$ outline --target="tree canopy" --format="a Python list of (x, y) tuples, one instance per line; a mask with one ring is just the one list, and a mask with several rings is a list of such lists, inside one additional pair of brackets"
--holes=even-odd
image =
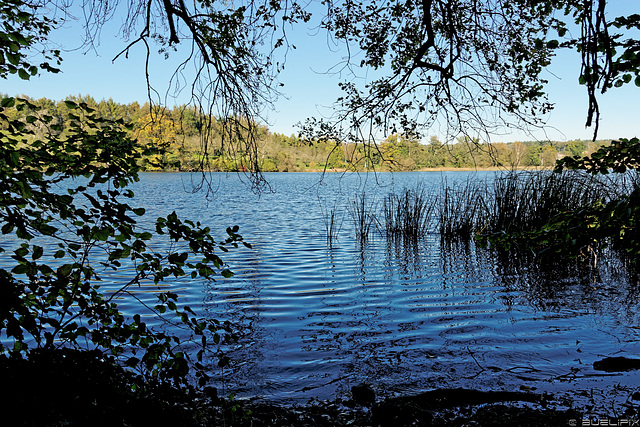
[[(543, 126), (543, 115), (553, 108), (546, 95), (543, 72), (560, 49), (573, 49), (581, 54), (581, 73), (575, 78), (584, 85), (589, 99), (585, 114), (587, 126), (592, 126), (597, 137), (599, 116), (598, 95), (629, 83), (640, 85), (637, 33), (640, 25), (640, 14), (611, 17), (605, 0), (422, 0), (326, 1), (307, 3), (292, 1), (245, 1), (232, 3), (203, 1), (139, 0), (132, 2), (105, 2), (96, 0), (82, 3), (86, 44), (98, 44), (102, 26), (117, 15), (125, 17), (121, 32), (128, 38), (120, 55), (128, 55), (133, 45), (143, 45), (149, 57), (154, 49), (167, 56), (178, 50), (189, 52), (186, 60), (178, 68), (167, 88), (191, 91), (191, 101), (205, 117), (225, 118), (223, 130), (224, 152), (247, 152), (245, 169), (259, 172), (257, 144), (252, 131), (280, 93), (278, 77), (290, 48), (287, 31), (314, 18), (330, 37), (342, 43), (349, 56), (342, 61), (345, 69), (375, 77), (362, 87), (351, 77), (339, 84), (345, 93), (336, 101), (333, 117), (310, 119), (303, 128), (305, 135), (337, 141), (375, 143), (392, 134), (418, 137), (437, 126), (450, 138), (484, 136), (509, 126), (522, 127)], [(4, 3), (1, 72), (28, 78), (39, 70), (56, 71), (61, 52), (47, 47), (50, 29), (70, 20), (73, 3), (13, 0)], [(202, 139), (203, 152), (208, 152), (209, 128), (204, 120)], [(26, 59), (43, 52), (45, 60), (39, 66)], [(179, 77), (194, 65), (193, 81), (186, 82)]]
[(316, 134), (336, 138), (370, 141), (382, 134), (398, 132), (411, 135), (438, 126), (453, 140), (460, 135), (485, 136), (508, 126), (525, 127), (544, 125), (543, 115), (553, 108), (545, 93), (545, 82), (542, 72), (561, 49), (575, 49), (581, 54), (581, 73), (575, 79), (585, 86), (590, 101), (586, 112), (586, 125), (594, 127), (594, 140), (597, 135), (599, 114), (598, 95), (633, 81), (638, 86), (637, 40), (638, 14), (611, 18), (607, 13), (607, 2), (603, 0), (532, 1), (528, 0), (425, 0), (421, 1), (364, 1), (327, 2), (328, 10), (322, 24), (353, 51), (345, 66), (364, 70), (377, 77), (362, 87), (351, 81), (343, 83), (344, 96), (338, 100), (334, 117), (325, 122), (309, 121), (308, 129)]

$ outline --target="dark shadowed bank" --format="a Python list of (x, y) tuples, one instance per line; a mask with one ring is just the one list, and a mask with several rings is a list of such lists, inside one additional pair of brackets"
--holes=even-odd
[[(144, 383), (137, 377), (105, 359), (100, 352), (64, 350), (33, 352), (29, 360), (0, 357), (0, 372), (5, 397), (1, 401), (3, 425), (12, 426), (283, 426), (313, 425), (318, 426), (407, 426), (411, 425), (440, 426), (496, 426), (500, 425), (527, 426), (583, 425), (582, 414), (579, 410), (554, 410), (552, 396), (523, 392), (487, 392), (458, 389), (445, 389), (430, 391), (419, 395), (399, 397), (376, 401), (374, 392), (366, 386), (354, 387), (351, 399), (326, 402), (311, 402), (306, 405), (286, 406), (257, 401), (237, 401), (218, 397), (215, 389), (207, 388), (203, 391), (188, 388), (178, 389), (157, 384)], [(630, 413), (626, 415), (631, 419), (636, 414)]]

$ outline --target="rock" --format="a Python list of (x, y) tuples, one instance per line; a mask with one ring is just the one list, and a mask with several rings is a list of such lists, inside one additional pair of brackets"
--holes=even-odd
[(603, 371), (608, 372), (621, 372), (640, 369), (640, 359), (628, 358), (620, 356), (621, 357), (608, 357), (598, 361), (594, 362), (593, 366), (595, 370)]
[(352, 398), (355, 403), (365, 406), (372, 406), (375, 402), (375, 393), (369, 385), (363, 384), (352, 386), (351, 390), (352, 394)]

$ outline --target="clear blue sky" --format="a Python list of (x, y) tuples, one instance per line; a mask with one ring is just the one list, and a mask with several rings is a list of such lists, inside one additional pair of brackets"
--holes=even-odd
[[(62, 29), (55, 32), (52, 39), (64, 47), (62, 73), (55, 75), (45, 74), (26, 82), (15, 76), (0, 82), (0, 92), (12, 95), (23, 94), (35, 98), (47, 97), (58, 101), (69, 95), (90, 95), (99, 100), (111, 98), (118, 103), (144, 102), (148, 99), (143, 64), (144, 52), (141, 45), (133, 48), (128, 59), (123, 56), (113, 63), (112, 59), (128, 44), (118, 35), (122, 18), (117, 15), (103, 31), (99, 46), (93, 51), (76, 50), (81, 45), (82, 27), (71, 22)], [(329, 113), (328, 108), (339, 94), (337, 86), (341, 76), (326, 73), (341, 60), (341, 52), (333, 52), (323, 33), (318, 34), (312, 27), (298, 27), (295, 32), (289, 32), (291, 42), (298, 48), (288, 54), (285, 70), (279, 78), (285, 85), (282, 89), (286, 95), (277, 102), (275, 111), (268, 112), (268, 124), (271, 131), (287, 134), (297, 133), (296, 123), (310, 116), (318, 116)], [(533, 137), (540, 139), (562, 140), (579, 138), (586, 139), (591, 137), (593, 131), (585, 128), (587, 101), (585, 88), (578, 85), (579, 59), (575, 54), (558, 57), (549, 68), (545, 77), (550, 81), (547, 90), (556, 109), (549, 115), (547, 133), (535, 132)], [(602, 117), (599, 138), (612, 138), (640, 136), (640, 115), (638, 111), (640, 88), (630, 84), (622, 90), (611, 90), (600, 99)], [(164, 95), (175, 64), (172, 60), (166, 61), (152, 51), (152, 83)], [(616, 0), (610, 4), (612, 13), (640, 13), (640, 2), (636, 0)], [(493, 141), (531, 140), (531, 135), (515, 134), (495, 136)], [(187, 98), (178, 98), (177, 103), (187, 102)]]

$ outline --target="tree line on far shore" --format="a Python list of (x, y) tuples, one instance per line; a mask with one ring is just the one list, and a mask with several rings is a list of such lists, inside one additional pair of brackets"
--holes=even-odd
[[(498, 142), (489, 143), (463, 138), (446, 143), (433, 136), (426, 142), (399, 135), (392, 135), (377, 144), (348, 144), (331, 141), (310, 140), (294, 135), (289, 136), (272, 132), (263, 124), (256, 133), (261, 172), (295, 172), (324, 170), (381, 171), (415, 171), (434, 168), (489, 168), (554, 167), (556, 160), (566, 156), (587, 156), (604, 146), (609, 146), (612, 140), (530, 141)], [(97, 101), (89, 95), (68, 96), (64, 101), (54, 101), (46, 98), (29, 100), (40, 109), (37, 114), (52, 115), (57, 126), (45, 132), (63, 132), (72, 112), (65, 102), (83, 103), (95, 111), (96, 116), (111, 120), (122, 120), (142, 146), (142, 169), (149, 171), (192, 171), (203, 167), (215, 171), (243, 171), (242, 152), (237, 152), (232, 157), (223, 149), (222, 132), (215, 132), (221, 125), (221, 120), (202, 114), (196, 107), (183, 105), (168, 109), (135, 102), (127, 104), (118, 103), (111, 99)], [(206, 150), (201, 130), (209, 119), (213, 125), (207, 135)], [(13, 110), (16, 119), (35, 112)]]

